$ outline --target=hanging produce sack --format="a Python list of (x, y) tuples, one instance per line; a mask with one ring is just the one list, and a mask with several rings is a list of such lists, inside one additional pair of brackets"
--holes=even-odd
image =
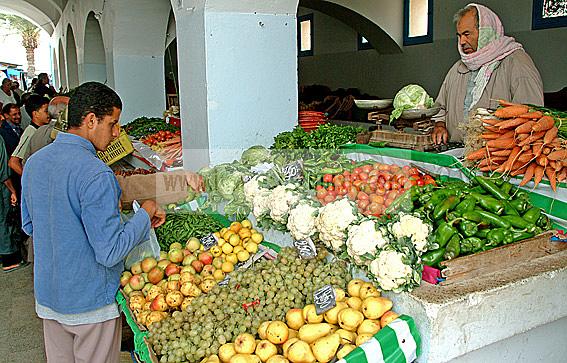
[(413, 319), (406, 315), (402, 315), (383, 328), (368, 341), (355, 349), (344, 358), (337, 362), (340, 363), (409, 363), (414, 361), (420, 355), (421, 349), (420, 350), (421, 339)]

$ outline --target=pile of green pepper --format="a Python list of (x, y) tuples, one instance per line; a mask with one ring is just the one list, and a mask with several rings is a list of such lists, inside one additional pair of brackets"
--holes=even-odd
[(168, 251), (171, 244), (177, 242), (185, 244), (188, 239), (192, 237), (201, 238), (209, 234), (220, 230), (223, 226), (217, 220), (205, 213), (201, 212), (188, 212), (170, 213), (166, 214), (166, 222), (155, 230), (159, 245), (162, 251)]
[(540, 209), (531, 205), (528, 194), (502, 179), (477, 176), (468, 184), (462, 181), (454, 181), (443, 183), (440, 189), (420, 194), (414, 204), (418, 206), (415, 211), (421, 213), (434, 224), (433, 243), (436, 248), (424, 254), (422, 258), (424, 264), (430, 266), (438, 266), (439, 262), (457, 257), (491, 249), (495, 247), (519, 241), (533, 236), (551, 228), (550, 221)]

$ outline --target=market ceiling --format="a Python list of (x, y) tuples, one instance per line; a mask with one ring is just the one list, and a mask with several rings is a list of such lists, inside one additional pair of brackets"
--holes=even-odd
[(5, 13), (11, 13), (27, 19), (43, 29), (50, 35), (54, 32), (55, 26), (61, 17), (62, 11), (69, 0), (0, 0), (0, 12)]

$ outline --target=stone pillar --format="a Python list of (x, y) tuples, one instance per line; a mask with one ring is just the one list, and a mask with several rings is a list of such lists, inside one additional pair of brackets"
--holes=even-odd
[(244, 148), (257, 144), (270, 145), (275, 135), (282, 131), (292, 129), (297, 119), (297, 73), (296, 20), (297, 0), (262, 1), (258, 0), (241, 1), (223, 0), (171, 0), (176, 20), (180, 92), (180, 101), (184, 150), (184, 167), (193, 171), (203, 166), (234, 160)]

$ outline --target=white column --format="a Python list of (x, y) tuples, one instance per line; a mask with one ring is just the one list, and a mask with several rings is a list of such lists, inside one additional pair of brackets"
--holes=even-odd
[(194, 170), (209, 164), (215, 164), (236, 159), (243, 149), (256, 144), (271, 145), (274, 135), (294, 127), (297, 117), (297, 73), (296, 18), (297, 0), (273, 1), (268, 2), (255, 0), (234, 2), (227, 0), (203, 1), (171, 0), (176, 19), (179, 66), (180, 100), (184, 149), (184, 168)]

